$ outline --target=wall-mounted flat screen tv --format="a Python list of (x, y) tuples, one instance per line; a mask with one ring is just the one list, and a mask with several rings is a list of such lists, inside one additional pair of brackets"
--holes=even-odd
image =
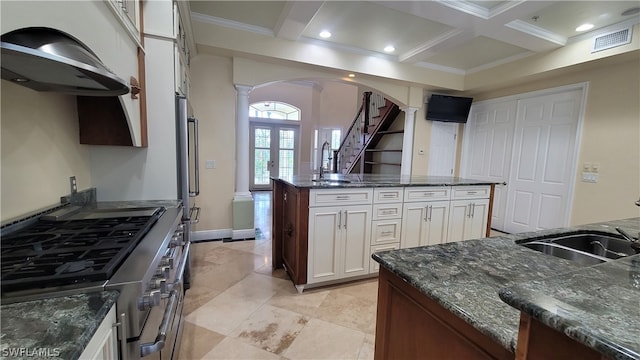
[(470, 110), (473, 98), (450, 96), (448, 95), (432, 94), (428, 103), (427, 104), (426, 119), (436, 121), (449, 122), (466, 123)]

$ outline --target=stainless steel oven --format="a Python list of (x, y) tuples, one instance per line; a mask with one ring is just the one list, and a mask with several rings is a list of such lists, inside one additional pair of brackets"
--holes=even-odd
[[(90, 291), (116, 290), (120, 293), (116, 306), (119, 322), (118, 336), (121, 359), (177, 359), (181, 334), (182, 312), (185, 289), (184, 284), (189, 273), (189, 253), (190, 245), (183, 219), (183, 208), (180, 202), (170, 202), (164, 206), (131, 207), (133, 203), (98, 203), (96, 207), (79, 209), (68, 206), (4, 226), (2, 230), (2, 303), (11, 302)], [(20, 261), (78, 252), (69, 259), (70, 267), (76, 267), (67, 277), (58, 265), (55, 275), (36, 279), (23, 276), (21, 272), (9, 273), (9, 269), (19, 270), (21, 266), (31, 266), (35, 264), (13, 264), (12, 250)], [(72, 249), (62, 248), (62, 244), (74, 244)], [(89, 253), (97, 253), (91, 259), (85, 256)], [(24, 257), (27, 250), (33, 253)], [(147, 205), (155, 202), (140, 202)]]

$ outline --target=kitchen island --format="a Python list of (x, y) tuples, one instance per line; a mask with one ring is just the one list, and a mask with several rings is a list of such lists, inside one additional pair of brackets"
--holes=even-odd
[(297, 176), (287, 179), (273, 178), (272, 250), (274, 268), (285, 268), (297, 289), (302, 292), (305, 287), (325, 285), (377, 275), (378, 265), (370, 257), (372, 253), (384, 250), (415, 247), (420, 245), (437, 244), (487, 236), (489, 232), (495, 183), (452, 177), (408, 177), (370, 174), (360, 175), (325, 174), (323, 178), (316, 176)]
[[(89, 354), (83, 353), (98, 331), (100, 326), (114, 307), (119, 295), (118, 291), (100, 291), (13, 303), (0, 306), (1, 327), (0, 332), (0, 356), (7, 359), (26, 359), (43, 358), (73, 360), (85, 357)], [(113, 321), (112, 320), (106, 325), (110, 334)]]
[(570, 358), (595, 358), (640, 359), (640, 283), (639, 277), (640, 254), (592, 266), (586, 266), (531, 250), (519, 245), (514, 241), (540, 238), (548, 235), (587, 231), (614, 233), (616, 225), (632, 233), (640, 232), (640, 217), (589, 225), (473, 240), (377, 253), (372, 257), (381, 264), (376, 332), (376, 359), (395, 358), (515, 358), (535, 358), (522, 349), (525, 345), (542, 348), (550, 347), (554, 357), (561, 354), (547, 341), (531, 341), (526, 328), (534, 320), (542, 324), (550, 338), (559, 341), (561, 347), (571, 346)]

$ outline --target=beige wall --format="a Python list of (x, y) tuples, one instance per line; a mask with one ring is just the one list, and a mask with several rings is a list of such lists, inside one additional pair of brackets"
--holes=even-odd
[[(640, 195), (640, 59), (636, 59), (613, 66), (605, 66), (559, 76), (546, 80), (539, 81), (476, 95), (475, 101), (495, 98), (565, 85), (589, 82), (578, 162), (579, 166), (574, 196), (571, 225), (631, 217), (640, 216), (640, 208), (636, 207), (633, 203)], [(582, 163), (595, 163), (600, 164), (599, 183), (586, 183), (581, 181)]]
[(59, 197), (70, 194), (69, 177), (75, 175), (78, 182), (78, 189), (82, 190), (91, 187), (92, 183), (89, 168), (89, 146), (79, 144), (79, 129), (75, 96), (38, 92), (1, 80), (1, 217), (3, 221), (45, 207), (61, 203)]
[[(200, 153), (200, 182), (201, 192), (196, 201), (201, 210), (200, 222), (196, 225), (195, 230), (232, 229), (232, 202), (235, 190), (235, 153), (236, 92), (231, 78), (232, 70), (232, 59), (214, 56), (202, 55), (196, 57), (192, 60), (190, 72), (192, 81), (190, 99), (194, 112), (198, 116), (200, 129), (199, 139)], [(216, 160), (216, 169), (205, 169), (204, 164), (205, 160)]]

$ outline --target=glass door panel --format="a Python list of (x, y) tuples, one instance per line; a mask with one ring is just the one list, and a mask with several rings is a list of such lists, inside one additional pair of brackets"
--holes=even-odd
[(250, 190), (268, 190), (271, 188), (270, 177), (275, 176), (290, 180), (297, 172), (298, 127), (257, 123), (253, 122), (251, 126), (251, 145), (250, 154), (251, 177)]

